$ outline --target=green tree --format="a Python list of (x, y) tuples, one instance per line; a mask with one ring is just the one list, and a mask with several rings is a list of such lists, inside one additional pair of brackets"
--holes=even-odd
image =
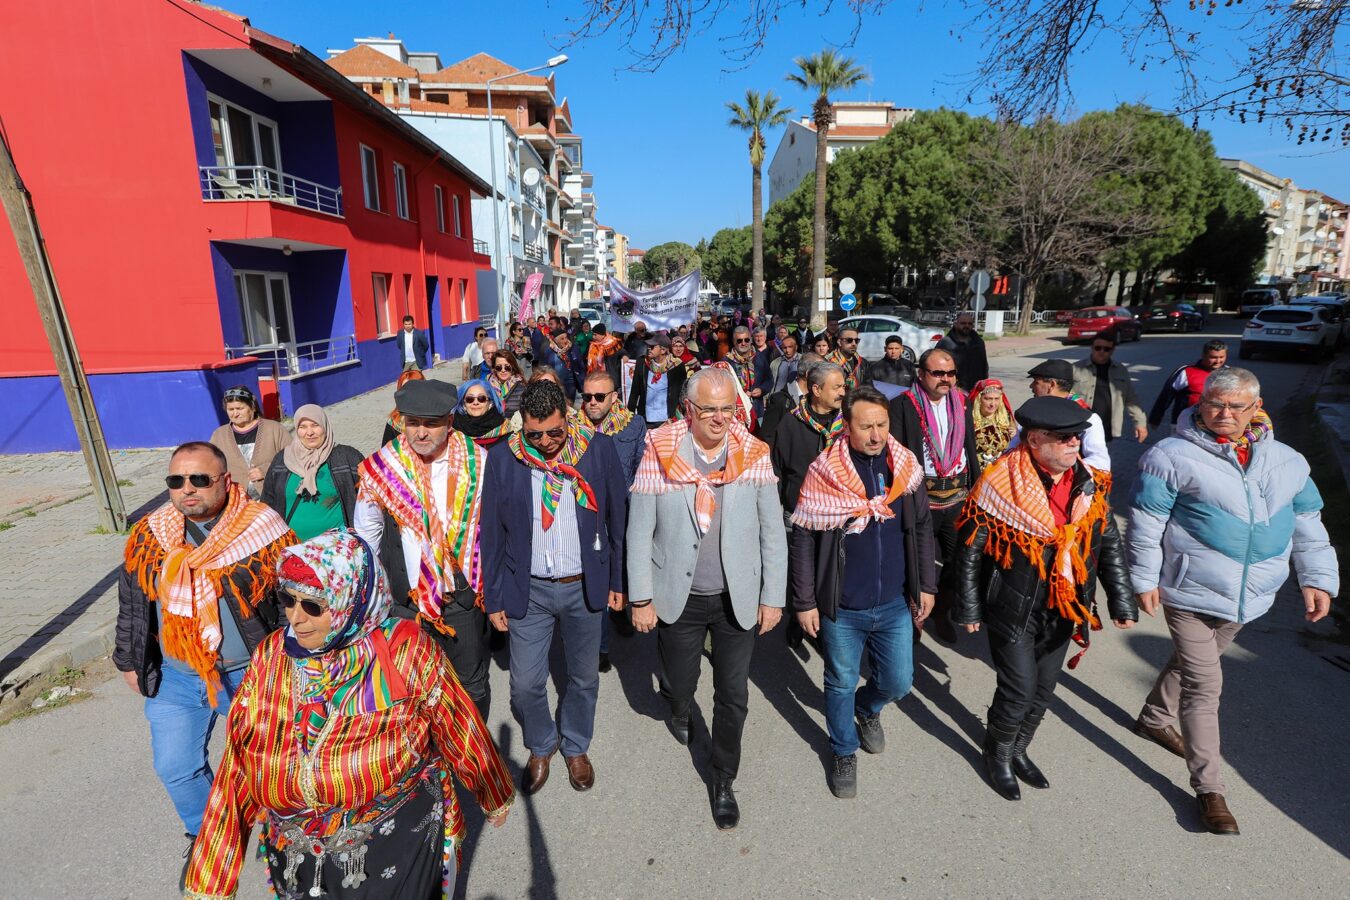
[(766, 145), (763, 130), (783, 126), (792, 112), (791, 108), (779, 106), (779, 99), (772, 91), (763, 93), (747, 89), (744, 104), (730, 101), (726, 104), (731, 113), (729, 125), (749, 132), (748, 146), (752, 175), (752, 273), (751, 277), (753, 306), (756, 310), (764, 308), (764, 255), (762, 169)]
[(782, 311), (790, 313), (792, 305), (800, 305), (809, 310), (812, 295), (809, 289), (812, 266), (813, 225), (812, 212), (815, 194), (814, 175), (809, 173), (802, 183), (788, 196), (773, 204), (765, 215), (766, 280), (775, 295), (789, 298)]
[(751, 225), (740, 228), (724, 228), (715, 233), (708, 243), (706, 252), (701, 254), (703, 275), (724, 294), (735, 296), (743, 295), (745, 286), (753, 277), (753, 237)]
[(1183, 250), (1168, 260), (1168, 264), (1183, 281), (1212, 281), (1220, 291), (1216, 306), (1221, 305), (1223, 293), (1242, 290), (1252, 282), (1266, 255), (1268, 236), (1262, 201), (1252, 189), (1241, 182), (1236, 173), (1215, 161), (1209, 182), (1209, 190), (1216, 201), (1214, 208), (1207, 214), (1204, 228)]
[(672, 281), (700, 267), (702, 259), (694, 247), (680, 241), (673, 241), (656, 245), (648, 250), (643, 260), (643, 271), (647, 281), (653, 285), (662, 284)]
[[(833, 49), (825, 49), (810, 57), (798, 57), (794, 60), (797, 70), (786, 75), (788, 82), (817, 95), (813, 104), (813, 118), (816, 130), (816, 149), (813, 218), (812, 265), (813, 285), (819, 285), (826, 275), (827, 228), (826, 223), (826, 194), (828, 159), (828, 132), (833, 120), (833, 109), (830, 94), (851, 89), (868, 78), (867, 73), (850, 58), (837, 54)], [(825, 316), (818, 302), (813, 304), (813, 328), (824, 328)]]

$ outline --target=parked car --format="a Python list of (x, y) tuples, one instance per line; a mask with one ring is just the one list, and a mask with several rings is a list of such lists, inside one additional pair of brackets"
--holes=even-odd
[(1073, 308), (1067, 308), (1054, 311), (1053, 319), (1056, 324), (1062, 324), (1067, 325), (1080, 310)]
[(1137, 316), (1144, 332), (1171, 331), (1184, 333), (1203, 328), (1204, 317), (1193, 305), (1186, 303), (1173, 303), (1152, 305), (1141, 310)]
[(1314, 305), (1323, 307), (1331, 313), (1331, 319), (1339, 328), (1337, 350), (1350, 345), (1350, 302), (1343, 294), (1329, 293), (1307, 297), (1298, 299), (1298, 305)]
[(1069, 322), (1068, 341), (1089, 341), (1100, 334), (1111, 334), (1119, 343), (1139, 339), (1142, 332), (1142, 325), (1127, 308), (1118, 306), (1098, 306), (1077, 310)]
[(893, 316), (879, 315), (861, 315), (843, 319), (840, 323), (840, 329), (855, 328), (859, 331), (860, 342), (858, 352), (865, 360), (878, 360), (884, 355), (885, 341), (889, 335), (898, 335), (904, 343), (903, 357), (914, 363), (921, 353), (935, 346), (945, 333), (942, 329), (915, 323), (909, 320)]
[(591, 323), (592, 327), (604, 321), (604, 317), (603, 310), (598, 310), (592, 306), (588, 306), (583, 304), (579, 311), (582, 319)]
[(717, 297), (712, 303), (710, 310), (712, 316), (731, 315), (738, 309), (745, 313), (749, 312), (752, 301), (748, 298), (740, 300), (729, 297)]
[(1238, 313), (1241, 318), (1251, 316), (1268, 306), (1279, 305), (1285, 302), (1279, 291), (1273, 288), (1255, 288), (1244, 291), (1240, 298)]
[(1268, 307), (1254, 314), (1244, 329), (1238, 355), (1246, 360), (1256, 353), (1270, 351), (1296, 351), (1303, 358), (1313, 360), (1329, 358), (1333, 354), (1340, 335), (1340, 324), (1331, 320), (1333, 314), (1327, 307), (1319, 305), (1283, 305), (1275, 307)]

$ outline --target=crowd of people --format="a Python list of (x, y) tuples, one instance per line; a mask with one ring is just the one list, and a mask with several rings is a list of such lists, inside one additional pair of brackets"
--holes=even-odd
[[(425, 375), (426, 345), (406, 321), (401, 374), (380, 449), (369, 456), (338, 442), (324, 409), (308, 403), (293, 412), (293, 433), (265, 417), (245, 386), (224, 393), (225, 426), (172, 452), (166, 479), (170, 500), (133, 526), (120, 581), (115, 664), (145, 701), (154, 766), (185, 829), (184, 897), (233, 897), (254, 823), (277, 896), (425, 898), (453, 893), (465, 825), (454, 782), (469, 790), (492, 826), (505, 823), (517, 788), (484, 725), (492, 703), (488, 669), (493, 652), (509, 654), (509, 697), (528, 754), (518, 785), (528, 795), (544, 789), (557, 755), (573, 790), (589, 791), (598, 777), (588, 754), (611, 640), (652, 633), (668, 732), (682, 745), (694, 739), (693, 702), (705, 655), (712, 671), (711, 814), (718, 829), (736, 828), (742, 811), (734, 789), (749, 706), (748, 677), (755, 644), (786, 618), (789, 643), (813, 642), (823, 660), (829, 789), (840, 799), (858, 795), (858, 755), (884, 752), (883, 712), (913, 684), (914, 646), (926, 632), (949, 644), (985, 632), (995, 673), (982, 756), (990, 786), (1008, 801), (1051, 782), (1028, 754), (1072, 645), (1076, 667), (1105, 619), (1121, 630), (1162, 609), (1176, 648), (1144, 702), (1133, 730), (1187, 760), (1203, 826), (1215, 834), (1239, 833), (1224, 796), (1219, 749), (1220, 656), (1242, 626), (1266, 612), (1293, 565), (1310, 622), (1326, 616), (1339, 576), (1306, 460), (1276, 439), (1253, 373), (1227, 366), (1222, 346), (1207, 344), (1199, 361), (1172, 374), (1148, 417), (1109, 338), (1097, 337), (1086, 362), (1043, 361), (1027, 372), (1033, 398), (1015, 409), (989, 367), (972, 315), (960, 315), (947, 338), (916, 355), (893, 335), (881, 360), (862, 359), (856, 330), (754, 315), (621, 335), (557, 313), (512, 328), (501, 344), (480, 328), (462, 360), (458, 387)], [(1115, 522), (1108, 443), (1145, 437), (1170, 406), (1175, 430), (1144, 453), (1123, 534)], [(228, 712), (224, 757), (213, 773), (206, 750), (215, 720)], [(547, 692), (555, 633), (565, 670), (555, 710)]]

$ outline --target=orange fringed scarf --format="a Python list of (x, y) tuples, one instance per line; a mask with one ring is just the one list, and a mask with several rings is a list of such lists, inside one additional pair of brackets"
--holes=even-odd
[[(1073, 502), (1066, 525), (1057, 526), (1045, 488), (1024, 444), (987, 467), (969, 494), (957, 522), (958, 530), (971, 520), (988, 531), (984, 553), (1005, 569), (1012, 566), (1014, 548), (1026, 555), (1042, 579), (1048, 580), (1049, 608), (1079, 626), (1073, 639), (1086, 649), (1088, 642), (1086, 629), (1100, 630), (1102, 624), (1092, 608), (1079, 599), (1076, 586), (1088, 580), (1087, 568), (1093, 536), (1100, 531), (1110, 513), (1108, 499), (1112, 476), (1107, 472), (1091, 469), (1094, 490), (1081, 492)], [(1054, 549), (1053, 567), (1046, 566), (1046, 550)], [(1082, 652), (1069, 663), (1070, 668), (1076, 667)]]
[(248, 617), (274, 588), (276, 565), (282, 550), (298, 540), (280, 516), (264, 504), (250, 500), (238, 485), (232, 487), (225, 509), (204, 543), (194, 548), (185, 541), (185, 516), (168, 503), (135, 524), (125, 549), (125, 564), (149, 602), (162, 602), (165, 611), (159, 639), (162, 652), (189, 665), (208, 685), (208, 696), (213, 707), (222, 685), (217, 667), (221, 633), (218, 604), (228, 580), (236, 594), (241, 614)]

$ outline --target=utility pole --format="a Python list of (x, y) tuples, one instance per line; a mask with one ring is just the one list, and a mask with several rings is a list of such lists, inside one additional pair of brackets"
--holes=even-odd
[(77, 433), (90, 478), (100, 504), (100, 523), (105, 530), (118, 532), (126, 530), (126, 513), (91, 391), (80, 360), (41, 235), (31, 197), (19, 176), (4, 130), (0, 125), (0, 196), (51, 347), (56, 367)]

